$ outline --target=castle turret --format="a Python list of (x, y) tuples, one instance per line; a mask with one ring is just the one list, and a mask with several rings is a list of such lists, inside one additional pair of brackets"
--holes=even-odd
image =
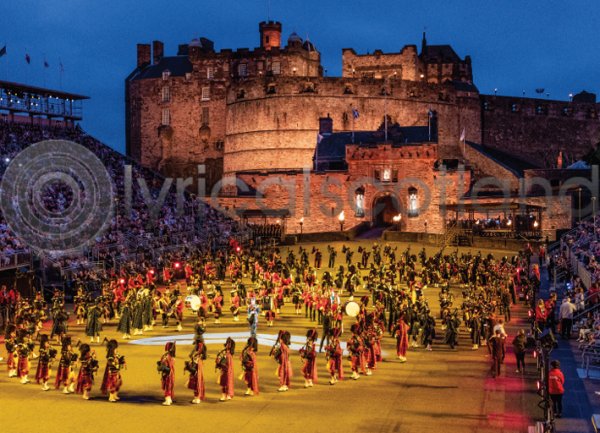
[(281, 37), (282, 25), (280, 22), (272, 21), (267, 21), (259, 23), (259, 28), (261, 40), (261, 48), (267, 50), (271, 50), (271, 48), (279, 48), (281, 45)]

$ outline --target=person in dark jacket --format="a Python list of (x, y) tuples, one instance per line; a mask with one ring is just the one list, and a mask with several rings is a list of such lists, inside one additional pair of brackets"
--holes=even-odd
[(505, 355), (505, 345), (504, 338), (502, 337), (500, 329), (496, 329), (494, 337), (489, 338), (488, 345), (492, 359), (492, 364), (491, 369), (493, 378), (496, 378), (500, 373), (501, 364), (503, 363)]
[(513, 349), (516, 358), (517, 368), (516, 373), (520, 373), (524, 372), (525, 368), (525, 364), (524, 362), (525, 358), (527, 338), (523, 329), (521, 329), (512, 341)]

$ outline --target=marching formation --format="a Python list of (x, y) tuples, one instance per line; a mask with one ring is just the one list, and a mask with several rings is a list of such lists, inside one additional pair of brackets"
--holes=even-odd
[[(501, 338), (506, 338), (502, 322), (510, 320), (510, 307), (519, 295), (535, 285), (535, 272), (529, 273), (531, 252), (497, 260), (492, 256), (440, 252), (428, 258), (424, 249), (415, 256), (408, 247), (403, 253), (388, 245), (374, 244), (370, 249), (358, 247), (359, 261), (352, 260), (355, 251), (344, 245), (340, 252), (346, 266), (336, 262), (338, 252), (334, 246), (327, 246), (329, 257), (327, 268), (322, 269), (322, 254), (316, 247), (310, 252), (302, 247), (283, 256), (278, 248), (243, 250), (233, 243), (228, 251), (213, 254), (192, 252), (187, 259), (165, 264), (161, 270), (143, 263), (132, 263), (104, 283), (100, 293), (93, 293), (80, 283), (73, 298), (75, 325), (83, 326), (90, 343), (73, 344), (64, 292), (55, 292), (48, 312), (52, 320), (50, 335), (42, 332), (47, 316), (45, 303), (40, 294), (31, 300), (15, 298), (14, 320), (6, 329), (5, 344), (9, 377), (18, 377), (23, 384), (29, 383), (29, 364), (37, 358), (36, 382), (47, 392), (53, 365), (58, 364), (54, 385), (65, 394), (76, 393), (88, 400), (99, 366), (98, 354), (90, 345), (99, 344), (103, 326), (115, 324), (123, 339), (153, 331), (158, 323), (164, 330), (174, 323), (176, 332), (183, 331), (185, 311), (192, 310), (197, 317), (193, 347), (185, 361), (186, 387), (193, 392), (192, 403), (197, 404), (206, 399), (204, 373), (208, 350), (203, 336), (212, 315), (216, 328), (226, 315), (224, 287), (229, 286), (229, 310), (234, 326), (241, 315), (245, 316), (250, 336), (238, 356), (234, 339), (229, 338), (214, 357), (222, 401), (233, 399), (236, 369), (246, 386), (245, 396), (259, 396), (258, 342), (256, 336), (259, 319), (263, 315), (270, 327), (281, 315), (281, 307), (290, 302), (294, 305), (292, 318), (302, 316), (315, 324), (306, 332), (306, 342), (299, 350), (305, 389), (318, 384), (318, 360), (323, 359), (330, 386), (348, 377), (353, 380), (372, 375), (382, 360), (382, 339), (387, 335), (395, 340), (396, 356), (400, 363), (406, 362), (409, 347), (432, 350), (436, 340), (436, 320), (424, 296), (425, 289), (439, 288), (441, 329), (444, 333), (442, 342), (456, 348), (461, 322), (471, 337), (474, 351), (491, 341), (499, 328)], [(107, 358), (100, 391), (112, 402), (118, 401), (122, 382), (121, 373), (126, 367), (125, 357), (119, 353), (117, 340), (104, 338)], [(269, 354), (278, 365), (279, 392), (289, 391), (294, 373), (291, 361), (291, 334), (281, 329)], [(176, 385), (176, 343), (168, 342), (157, 364), (165, 406), (173, 404)], [(457, 307), (450, 285), (462, 286), (462, 304)], [(345, 376), (343, 342), (350, 368)], [(354, 319), (349, 325), (345, 315)], [(365, 293), (355, 300), (355, 293)]]

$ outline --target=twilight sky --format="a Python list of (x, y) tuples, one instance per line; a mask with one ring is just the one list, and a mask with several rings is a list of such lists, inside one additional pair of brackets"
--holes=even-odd
[[(324, 67), (330, 75), (341, 75), (341, 48), (352, 47), (359, 53), (381, 49), (385, 52), (397, 52), (406, 44), (420, 44), (422, 32), (426, 27), (428, 43), (433, 44), (450, 44), (460, 56), (471, 55), (475, 83), (482, 93), (492, 93), (495, 87), (500, 95), (535, 95), (535, 88), (544, 87), (552, 99), (568, 100), (568, 93), (582, 91), (599, 92), (600, 47), (600, 3), (596, 0), (350, 0), (342, 1), (312, 0), (186, 0), (2, 0), (0, 7), (0, 48), (6, 44), (8, 54), (0, 59), (0, 79), (54, 88), (59, 88), (59, 57), (64, 67), (62, 90), (89, 95), (92, 99), (84, 103), (84, 129), (119, 151), (124, 151), (124, 79), (136, 65), (136, 43), (163, 40), (167, 55), (175, 55), (178, 43), (185, 43), (196, 37), (203, 36), (215, 41), (215, 49), (259, 46), (258, 22), (270, 18), (283, 22), (283, 42), (293, 30), (305, 39), (307, 35), (321, 53)], [(26, 52), (32, 57), (30, 66), (25, 61)], [(44, 57), (51, 67), (43, 68)]]

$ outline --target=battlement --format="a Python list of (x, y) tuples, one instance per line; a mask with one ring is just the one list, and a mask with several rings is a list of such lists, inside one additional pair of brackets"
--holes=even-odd
[(372, 145), (368, 145), (350, 144), (346, 145), (346, 159), (347, 163), (377, 160), (396, 161), (407, 159), (413, 160), (418, 159), (428, 159), (434, 161), (438, 159), (438, 144), (429, 142), (423, 143), (395, 144), (381, 142), (383, 143)]
[(228, 91), (227, 100), (229, 104), (257, 99), (295, 95), (322, 97), (342, 97), (350, 99), (355, 98), (377, 98), (394, 100), (425, 101), (446, 104), (456, 104), (457, 90), (452, 83), (439, 84), (393, 78), (389, 80), (368, 78), (334, 77), (308, 77), (278, 76), (276, 77), (256, 77), (234, 83)]

